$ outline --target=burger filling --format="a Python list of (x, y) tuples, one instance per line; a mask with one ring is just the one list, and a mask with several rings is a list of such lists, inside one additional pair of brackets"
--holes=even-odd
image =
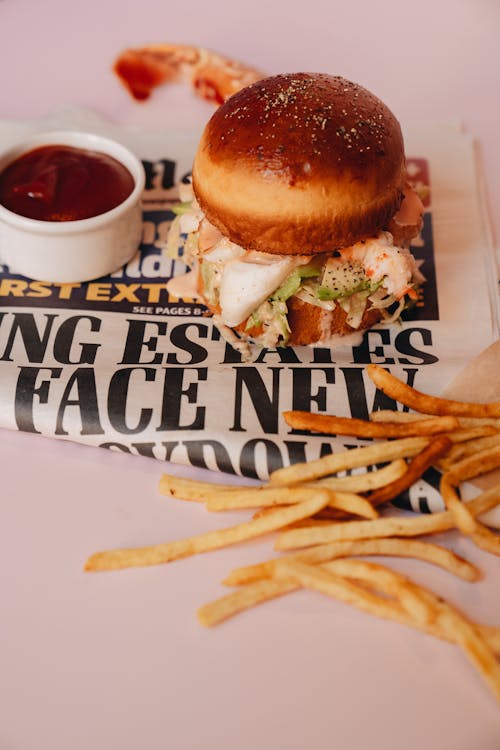
[[(232, 242), (207, 220), (196, 201), (190, 185), (182, 185), (181, 204), (174, 208), (176, 215), (168, 237), (167, 254), (186, 263), (195, 275), (200, 295), (215, 313), (222, 328), (235, 329), (266, 347), (286, 346), (290, 333), (287, 303), (294, 297), (305, 303), (331, 311), (338, 305), (345, 311), (347, 323), (354, 331), (358, 329), (367, 309), (377, 308), (386, 322), (397, 320), (404, 308), (417, 297), (417, 287), (424, 280), (415, 260), (403, 242), (395, 244), (399, 213), (393, 222), (396, 232), (384, 231), (375, 236), (329, 253), (310, 255), (280, 255), (248, 250)], [(405, 223), (419, 225), (423, 208), (417, 196), (411, 190), (401, 215)], [(420, 214), (408, 216), (408, 207), (411, 203)]]

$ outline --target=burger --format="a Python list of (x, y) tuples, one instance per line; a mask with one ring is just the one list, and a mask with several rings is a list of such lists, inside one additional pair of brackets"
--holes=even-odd
[[(170, 244), (190, 267), (190, 289), (207, 305), (223, 335), (233, 343), (249, 341), (268, 347), (292, 345), (316, 345), (329, 346), (378, 323), (394, 321), (417, 296), (423, 278), (408, 245), (421, 229), (423, 205), (408, 183), (402, 133), (398, 121), (386, 105), (366, 89), (339, 76), (313, 73), (296, 73), (267, 77), (239, 91), (218, 108), (205, 127), (193, 162), (192, 184), (183, 186)], [(179, 279), (173, 279), (169, 291), (179, 290)]]

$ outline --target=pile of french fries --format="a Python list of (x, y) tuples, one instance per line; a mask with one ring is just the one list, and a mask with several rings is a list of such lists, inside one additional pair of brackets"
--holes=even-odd
[[(202, 502), (209, 511), (255, 509), (250, 521), (184, 539), (148, 547), (103, 551), (90, 556), (84, 568), (90, 572), (161, 564), (279, 531), (274, 548), (287, 554), (231, 571), (223, 582), (234, 591), (198, 609), (199, 622), (210, 627), (255, 605), (305, 587), (352, 605), (366, 612), (412, 627), (457, 644), (483, 677), (500, 702), (500, 628), (475, 623), (441, 597), (385, 565), (359, 559), (366, 556), (407, 557), (429, 562), (470, 583), (481, 578), (481, 570), (444, 546), (418, 538), (457, 529), (482, 549), (499, 556), (500, 538), (481, 522), (480, 516), (500, 503), (500, 483), (465, 503), (460, 497), (459, 484), (500, 467), (500, 403), (464, 403), (425, 395), (403, 383), (382, 368), (371, 364), (366, 371), (378, 389), (414, 412), (374, 412), (368, 421), (301, 412), (287, 412), (283, 415), (290, 427), (324, 433), (379, 439), (375, 442), (274, 471), (266, 485), (249, 487), (215, 484), (165, 475), (160, 480), (160, 493), (184, 500)], [(431, 465), (442, 471), (440, 489), (446, 510), (427, 515), (382, 515), (380, 506), (392, 500), (414, 484)], [(365, 467), (364, 473), (350, 472)]]

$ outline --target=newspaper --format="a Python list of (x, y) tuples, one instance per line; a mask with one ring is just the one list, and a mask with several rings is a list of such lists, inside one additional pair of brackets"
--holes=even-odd
[[(166, 280), (186, 270), (182, 263), (167, 258), (165, 244), (179, 182), (189, 175), (199, 131), (150, 132), (117, 128), (87, 112), (69, 111), (43, 121), (28, 123), (0, 122), (0, 148), (5, 148), (28, 132), (56, 127), (91, 130), (121, 140), (143, 160), (146, 173), (142, 244), (136, 256), (123, 268), (107, 277), (80, 284), (55, 284), (24, 278), (0, 265), (0, 426), (263, 480), (276, 468), (361, 443), (355, 439), (303, 434), (287, 427), (281, 415), (284, 410), (299, 409), (365, 418), (371, 410), (398, 406), (375, 388), (364, 374), (367, 363), (377, 362), (419, 389), (438, 394), (469, 361), (499, 337), (497, 271), (481, 194), (473, 139), (452, 125), (405, 128), (409, 175), (427, 194), (424, 227), (412, 249), (427, 280), (420, 301), (400, 325), (380, 326), (364, 333), (361, 342), (333, 349), (305, 347), (253, 350), (248, 362), (223, 339), (203, 306), (194, 300), (168, 297)], [(402, 501), (423, 512), (441, 507), (436, 478), (431, 471)]]

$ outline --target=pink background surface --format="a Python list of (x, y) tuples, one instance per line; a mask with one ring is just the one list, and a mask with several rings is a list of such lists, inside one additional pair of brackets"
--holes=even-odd
[[(270, 541), (260, 541), (158, 568), (92, 576), (81, 573), (87, 555), (102, 547), (148, 544), (219, 527), (221, 518), (203, 513), (198, 506), (171, 503), (158, 495), (157, 484), (164, 464), (26, 435), (0, 431), (0, 572), (2, 600), (0, 623), (0, 750), (176, 748), (302, 748), (440, 748), (496, 750), (500, 745), (500, 710), (457, 649), (395, 625), (371, 619), (340, 604), (303, 592), (264, 606), (210, 632), (201, 628), (194, 617), (197, 606), (223, 593), (219, 581), (231, 567), (267, 557)], [(157, 129), (202, 123), (212, 110), (185, 93), (163, 88), (145, 107), (133, 103), (109, 71), (114, 57), (124, 47), (164, 41), (195, 43), (241, 58), (268, 71), (317, 70), (338, 73), (366, 85), (387, 102), (404, 122), (459, 121), (477, 138), (482, 148), (494, 228), (500, 232), (499, 51), (500, 10), (495, 0), (423, 2), (285, 2), (222, 3), (107, 0), (72, 3), (62, 0), (0, 0), (1, 119), (37, 118), (66, 104), (87, 107), (120, 123)], [(498, 561), (481, 554), (465, 541), (449, 537), (451, 545), (482, 566), (486, 579), (472, 587), (422, 563), (399, 562), (397, 566), (451, 599), (481, 622), (500, 624)]]

